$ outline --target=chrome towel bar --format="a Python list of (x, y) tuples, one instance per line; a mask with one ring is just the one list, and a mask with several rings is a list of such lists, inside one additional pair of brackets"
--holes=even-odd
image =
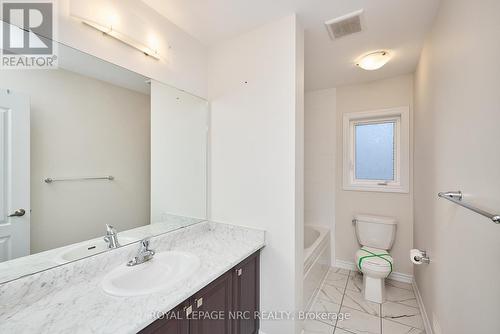
[(44, 182), (49, 184), (51, 183), (65, 181), (78, 181), (97, 180), (107, 180), (111, 181), (115, 179), (114, 178), (113, 176), (104, 176), (100, 177), (85, 177), (65, 178), (48, 178), (44, 179)]
[(458, 205), (466, 208), (472, 211), (488, 218), (492, 220), (495, 224), (500, 224), (500, 215), (496, 214), (492, 214), (488, 212), (481, 209), (475, 207), (462, 201), (463, 197), (463, 195), (461, 191), (456, 191), (452, 192), (442, 192), (438, 193), (438, 197), (446, 199)]

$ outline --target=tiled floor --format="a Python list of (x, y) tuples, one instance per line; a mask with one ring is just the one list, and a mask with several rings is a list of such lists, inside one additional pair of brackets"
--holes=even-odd
[(350, 334), (354, 333), (371, 334), (425, 334), (423, 323), (414, 293), (411, 285), (409, 284), (386, 280), (386, 302), (382, 304), (375, 303), (364, 300), (362, 292), (362, 275), (356, 272), (342, 269), (331, 268), (325, 281), (311, 309), (312, 312), (341, 313), (350, 314), (349, 319), (340, 320), (312, 320), (306, 321), (304, 334)]

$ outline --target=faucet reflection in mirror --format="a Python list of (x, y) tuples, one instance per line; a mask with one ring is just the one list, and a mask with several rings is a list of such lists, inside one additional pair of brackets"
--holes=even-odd
[(120, 247), (120, 245), (118, 241), (117, 232), (115, 228), (112, 225), (106, 224), (106, 237), (105, 235), (104, 240), (108, 245), (108, 249), (116, 248)]

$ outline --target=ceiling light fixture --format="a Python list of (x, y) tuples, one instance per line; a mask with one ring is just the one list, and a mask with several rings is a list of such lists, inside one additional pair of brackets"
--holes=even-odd
[(160, 60), (160, 57), (157, 51), (150, 48), (122, 33), (113, 28), (113, 26), (104, 26), (100, 24), (90, 20), (79, 17), (72, 15), (86, 25), (91, 27), (107, 35), (116, 39), (125, 44), (138, 50), (146, 55), (151, 57), (157, 60)]
[(391, 58), (389, 52), (385, 51), (378, 51), (367, 54), (363, 56), (357, 61), (356, 65), (361, 68), (368, 71), (377, 70), (384, 66)]

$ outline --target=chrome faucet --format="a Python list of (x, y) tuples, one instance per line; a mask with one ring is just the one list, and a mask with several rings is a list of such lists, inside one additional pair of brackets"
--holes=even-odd
[(149, 249), (150, 241), (149, 239), (142, 239), (140, 243), (140, 247), (135, 257), (127, 263), (127, 266), (135, 266), (149, 261), (154, 258), (153, 257), (156, 251)]
[(116, 230), (112, 225), (106, 224), (106, 234), (104, 238), (104, 240), (108, 245), (108, 249), (110, 249), (117, 248), (121, 246), (118, 241), (117, 231)]

